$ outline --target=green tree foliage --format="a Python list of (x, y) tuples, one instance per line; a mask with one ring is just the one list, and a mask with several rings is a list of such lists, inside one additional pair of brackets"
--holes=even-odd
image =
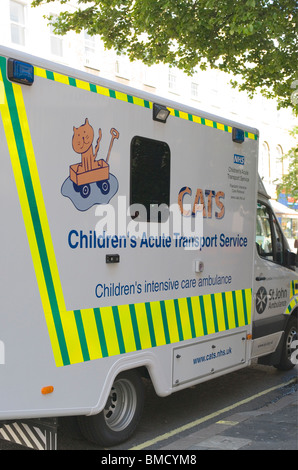
[[(204, 70), (208, 66), (233, 74), (236, 78), (234, 85), (247, 92), (251, 96), (258, 90), (268, 97), (277, 98), (281, 107), (292, 107), (298, 113), (298, 105), (293, 100), (293, 84), (298, 78), (297, 70), (298, 54), (297, 34), (298, 30), (298, 7), (297, 0), (78, 0), (78, 9), (72, 13), (67, 11), (61, 14), (54, 23), (57, 33), (62, 34), (72, 30), (78, 33), (83, 29), (90, 35), (99, 35), (108, 49), (113, 48), (120, 53), (126, 53), (131, 60), (140, 60), (148, 65), (163, 62), (179, 68), (188, 74), (192, 74), (195, 68), (199, 67)], [(66, 5), (69, 0), (33, 0), (33, 6), (56, 1)]]
[(289, 165), (289, 172), (280, 178), (282, 179), (277, 180), (277, 184), (278, 184), (277, 188), (278, 194), (284, 192), (292, 196), (297, 203), (298, 199), (298, 125), (290, 133), (296, 140), (295, 144), (283, 158), (283, 160), (288, 159)]

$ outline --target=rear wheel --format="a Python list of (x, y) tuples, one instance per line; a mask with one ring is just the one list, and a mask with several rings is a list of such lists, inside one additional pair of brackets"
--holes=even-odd
[(297, 362), (297, 352), (296, 350), (298, 345), (297, 343), (298, 339), (297, 332), (297, 317), (293, 315), (289, 319), (287, 325), (285, 329), (283, 340), (282, 351), (279, 363), (275, 365), (276, 368), (282, 370), (289, 370), (293, 368)]
[(142, 414), (144, 402), (144, 388), (142, 379), (137, 371), (130, 371), (122, 373), (116, 378), (109, 395), (107, 402), (103, 411), (96, 415), (78, 417), (79, 425), (83, 435), (88, 440), (102, 446), (111, 446), (116, 445), (126, 440), (133, 434)]
[(80, 186), (73, 182), (73, 187), (76, 192), (80, 192)]
[(99, 188), (103, 194), (107, 194), (109, 192), (110, 188), (110, 184), (108, 180), (104, 180), (106, 181), (100, 181), (96, 183)]

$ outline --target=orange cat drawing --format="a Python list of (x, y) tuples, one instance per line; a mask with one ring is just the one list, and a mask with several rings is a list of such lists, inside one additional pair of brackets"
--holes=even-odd
[(81, 163), (78, 168), (78, 173), (86, 172), (98, 167), (98, 163), (96, 160), (97, 154), (99, 149), (99, 145), (102, 135), (101, 129), (99, 129), (99, 136), (96, 145), (94, 155), (93, 152), (93, 146), (94, 132), (92, 127), (89, 122), (87, 117), (84, 124), (77, 128), (73, 127), (74, 135), (73, 133), (72, 144), (73, 149), (76, 153), (81, 154)]

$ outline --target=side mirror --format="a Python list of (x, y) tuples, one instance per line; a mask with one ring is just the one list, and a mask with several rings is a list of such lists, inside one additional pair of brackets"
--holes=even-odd
[(288, 250), (285, 250), (285, 254), (284, 252), (285, 258), (285, 265), (288, 267), (292, 268), (296, 266), (297, 268), (298, 264), (298, 257), (295, 253)]

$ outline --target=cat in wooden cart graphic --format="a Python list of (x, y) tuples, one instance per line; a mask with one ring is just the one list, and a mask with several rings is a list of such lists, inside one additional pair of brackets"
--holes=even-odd
[[(99, 149), (102, 136), (101, 128), (99, 128), (95, 149), (93, 151), (94, 132), (93, 128), (90, 124), (88, 118), (86, 118), (84, 124), (77, 128), (73, 127), (72, 147), (75, 152), (81, 155), (81, 162), (70, 165), (70, 170), (69, 177), (62, 186), (61, 191), (63, 195), (69, 197), (79, 210), (86, 210), (94, 204), (107, 203), (107, 198), (103, 198), (99, 195), (110, 196), (109, 199), (117, 192), (118, 186), (118, 181), (110, 172), (109, 160), (114, 141), (119, 138), (119, 132), (114, 128), (110, 129), (111, 138), (106, 159), (97, 159)], [(100, 192), (93, 190), (93, 196), (88, 203), (83, 203), (82, 198), (86, 200), (90, 197), (94, 185), (99, 188)], [(79, 198), (75, 196), (76, 192), (79, 196)]]

